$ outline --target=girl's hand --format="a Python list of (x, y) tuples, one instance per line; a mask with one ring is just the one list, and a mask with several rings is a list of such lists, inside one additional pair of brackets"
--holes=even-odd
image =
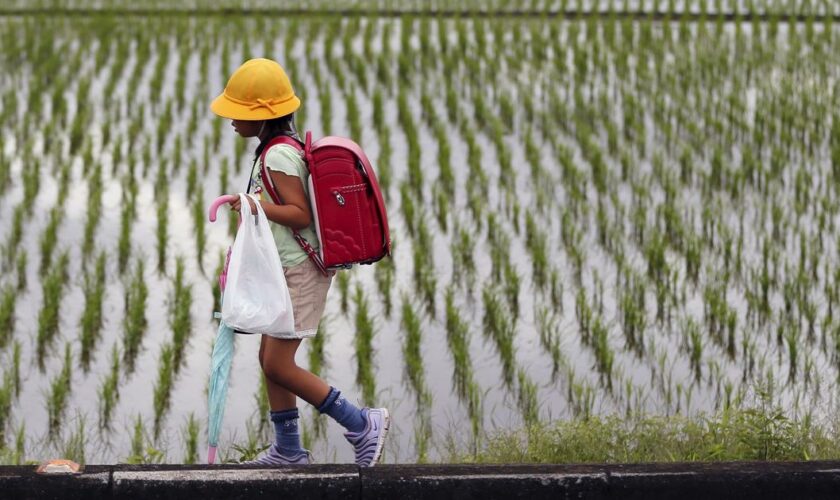
[[(241, 208), (241, 198), (237, 197), (237, 199), (230, 203), (232, 211), (239, 212)], [(254, 200), (248, 196), (247, 198), (251, 208), (251, 213), (256, 216), (257, 211)]]

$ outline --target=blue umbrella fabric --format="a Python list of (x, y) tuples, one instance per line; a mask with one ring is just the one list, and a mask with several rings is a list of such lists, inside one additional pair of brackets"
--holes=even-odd
[(234, 338), (235, 334), (232, 328), (220, 321), (218, 330), (211, 358), (211, 367), (209, 383), (208, 400), (208, 463), (212, 465), (215, 461), (217, 448), (223, 419), (227, 395), (230, 370), (235, 350)]

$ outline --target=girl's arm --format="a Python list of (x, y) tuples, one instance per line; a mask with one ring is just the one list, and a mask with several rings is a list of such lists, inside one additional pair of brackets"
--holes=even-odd
[(312, 223), (312, 215), (308, 199), (303, 188), (302, 181), (299, 177), (288, 175), (282, 172), (269, 170), (269, 174), (284, 204), (276, 205), (270, 202), (262, 201), (261, 205), (268, 219), (276, 223), (298, 230), (307, 228)]
[[(273, 222), (298, 230), (308, 227), (312, 221), (311, 209), (299, 177), (291, 176), (281, 172), (269, 170), (269, 174), (284, 204), (280, 205), (265, 201), (260, 202), (267, 218)], [(238, 211), (240, 203), (238, 199), (231, 205), (233, 210)], [(251, 205), (252, 213), (256, 213), (256, 208), (253, 204), (253, 199), (247, 199)]]

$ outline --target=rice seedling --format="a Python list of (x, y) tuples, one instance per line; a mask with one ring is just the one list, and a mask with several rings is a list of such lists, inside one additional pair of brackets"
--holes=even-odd
[(69, 257), (67, 252), (63, 252), (59, 258), (57, 265), (52, 268), (42, 284), (43, 304), (38, 316), (38, 328), (36, 348), (39, 368), (43, 373), (44, 367), (44, 359), (47, 353), (58, 332), (61, 302), (68, 278)]
[[(308, 370), (314, 374), (323, 377), (328, 366), (325, 349), (329, 339), (328, 318), (322, 318), (319, 324), (317, 332), (309, 345), (308, 356)], [(326, 431), (326, 420), (317, 410), (313, 408), (313, 432), (316, 439), (324, 436)], [(261, 422), (265, 420), (261, 418)]]
[(466, 402), (470, 401), (474, 382), (472, 370), (472, 363), (469, 348), (469, 325), (462, 320), (460, 312), (454, 304), (454, 289), (450, 286), (445, 293), (446, 325), (448, 347), (453, 359), (454, 370), (453, 377), (455, 391), (461, 401)]
[(137, 414), (133, 428), (131, 443), (131, 454), (123, 461), (128, 464), (158, 464), (165, 462), (166, 456), (164, 452), (155, 448), (152, 442), (148, 439), (146, 429), (141, 415)]
[[(392, 295), (396, 270), (394, 261), (392, 257), (387, 257), (378, 263), (376, 267), (374, 276), (384, 309), (385, 318), (390, 320), (393, 306)], [(392, 255), (396, 247), (393, 241), (393, 239), (391, 243)]]
[(350, 91), (346, 95), (346, 104), (347, 118), (350, 134), (350, 138), (358, 143), (362, 143), (362, 129), (360, 111), (355, 95), (357, 95), (351, 85)]
[(451, 200), (442, 189), (440, 189), (438, 185), (434, 185), (432, 193), (434, 202), (434, 209), (435, 217), (441, 230), (445, 233), (448, 232), (448, 228), (449, 208)]
[(11, 465), (24, 465), (26, 462), (26, 432), (25, 424), (21, 423), (15, 435), (14, 449), (11, 454), (10, 460), (7, 461)]
[(256, 405), (259, 425), (259, 431), (261, 432), (266, 428), (266, 419), (262, 417), (268, 414), (270, 407), (267, 392), (266, 380), (262, 373), (261, 368), (259, 379), (260, 381), (259, 388), (254, 397)]
[(641, 278), (634, 275), (628, 275), (621, 294), (620, 305), (622, 312), (622, 327), (627, 347), (639, 357), (643, 355), (645, 350), (644, 335), (646, 323), (645, 288)]
[(340, 307), (342, 314), (347, 315), (349, 308), (350, 293), (349, 289), (350, 281), (350, 271), (344, 270), (336, 273), (336, 281), (341, 294), (340, 303)]
[(548, 283), (548, 262), (547, 239), (546, 234), (538, 229), (536, 221), (531, 213), (527, 212), (525, 217), (526, 223), (526, 246), (529, 253), (532, 266), (532, 280), (537, 289), (543, 290)]
[(110, 370), (107, 375), (103, 378), (98, 390), (99, 399), (98, 422), (99, 429), (111, 430), (111, 421), (113, 412), (116, 405), (119, 400), (119, 380), (120, 358), (119, 351), (116, 343), (114, 342), (111, 353)]
[(442, 122), (438, 122), (434, 128), (436, 138), (438, 145), (438, 165), (439, 171), (438, 182), (444, 192), (451, 200), (455, 195), (455, 180), (451, 162), (451, 148), (448, 137), (447, 131)]
[(453, 274), (452, 281), (460, 287), (465, 287), (468, 291), (473, 288), (476, 275), (476, 269), (474, 257), (474, 253), (475, 243), (472, 235), (465, 227), (458, 227), (453, 230), (455, 237), (451, 244), (451, 250), (453, 261), (452, 270)]
[(246, 442), (234, 444), (230, 448), (239, 455), (235, 459), (227, 455), (221, 455), (221, 463), (241, 463), (255, 459), (263, 452), (269, 448), (270, 444), (264, 444), (265, 439), (262, 435), (261, 431), (254, 429), (250, 422), (246, 422)]
[(15, 398), (19, 398), (22, 389), (21, 378), (21, 359), (22, 347), (20, 342), (16, 340), (13, 345), (11, 373), (10, 375)]
[(0, 294), (0, 351), (6, 347), (13, 337), (15, 324), (15, 314), (17, 295), (15, 288), (6, 286)]
[(329, 86), (326, 84), (320, 88), (318, 93), (320, 102), (321, 116), (321, 126), (323, 135), (330, 135), (332, 128), (332, 98)]
[(520, 282), (521, 278), (516, 269), (514, 264), (509, 261), (504, 266), (504, 293), (512, 314), (514, 323), (519, 317), (520, 311), (519, 300)]
[(205, 228), (206, 226), (205, 220), (204, 191), (203, 186), (199, 186), (194, 197), (193, 206), (193, 223), (195, 231), (196, 245), (196, 253), (198, 261), (198, 267), (203, 273), (203, 256), (205, 252), (206, 234)]
[(156, 234), (157, 250), (157, 269), (159, 274), (163, 274), (165, 270), (167, 253), (168, 239), (169, 203), (169, 197), (168, 188), (164, 186), (158, 194), (157, 213), (157, 230)]
[(552, 313), (547, 307), (540, 307), (535, 312), (535, 316), (541, 345), (551, 358), (552, 362), (552, 379), (556, 379), (561, 367), (567, 367), (567, 362), (561, 350), (560, 341), (560, 334), (557, 315)]
[(131, 255), (131, 226), (134, 209), (133, 204), (133, 200), (123, 204), (120, 213), (120, 224), (117, 257), (118, 270), (121, 276), (127, 268), (129, 259)]
[(162, 427), (164, 417), (169, 408), (171, 392), (175, 374), (175, 350), (172, 343), (165, 343), (161, 348), (159, 357), (158, 374), (153, 390), (154, 418), (153, 434), (156, 441), (159, 438)]
[(172, 341), (173, 369), (177, 375), (184, 360), (184, 350), (191, 334), (192, 330), (192, 323), (190, 310), (192, 305), (192, 290), (191, 286), (185, 283), (183, 259), (179, 257), (176, 261), (176, 270), (173, 282), (173, 296), (170, 307), (170, 324), (173, 334)]
[(606, 385), (608, 390), (612, 392), (613, 386), (612, 382), (613, 376), (613, 367), (615, 356), (609, 345), (608, 334), (609, 333), (606, 327), (602, 322), (600, 317), (596, 317), (592, 327), (592, 344), (596, 360), (596, 367), (599, 373), (601, 382)]
[(6, 434), (11, 414), (13, 400), (15, 396), (14, 391), (13, 381), (8, 373), (4, 373), (3, 382), (2, 386), (0, 386), (0, 443), (3, 443), (3, 447), (5, 447), (6, 439)]
[(413, 248), (413, 275), (415, 287), (423, 299), (426, 307), (426, 312), (434, 319), (436, 315), (436, 303), (435, 299), (437, 286), (437, 281), (433, 257), (433, 246), (432, 237), (422, 217), (421, 217), (418, 223), (417, 239)]
[(28, 254), (24, 249), (18, 253), (16, 261), (16, 288), (19, 293), (27, 289), (27, 276)]
[(63, 219), (63, 211), (57, 206), (50, 211), (47, 225), (41, 237), (40, 242), (41, 258), (39, 271), (41, 276), (45, 276), (49, 267), (51, 266), (53, 253), (59, 240), (57, 236), (59, 226)]
[(537, 392), (537, 386), (530, 380), (525, 371), (520, 368), (517, 373), (517, 400), (523, 420), (528, 428), (539, 423), (538, 397)]
[(420, 164), (421, 160), (421, 150), (419, 142), (419, 134), (412, 117), (413, 114), (408, 104), (408, 97), (404, 87), (402, 85), (398, 94), (398, 113), (399, 121), (405, 134), (408, 145), (407, 159), (408, 165), (408, 185), (416, 199), (421, 202), (423, 201), (423, 194), (424, 178)]
[(65, 411), (69, 395), (72, 389), (71, 383), (72, 369), (72, 360), (70, 344), (65, 344), (64, 359), (61, 371), (50, 383), (50, 389), (47, 400), (48, 420), (48, 424), (50, 439), (55, 438)]
[(133, 373), (135, 360), (139, 352), (143, 336), (147, 328), (146, 307), (149, 291), (144, 276), (145, 271), (144, 261), (138, 259), (135, 265), (135, 272), (129, 287), (125, 292), (125, 315), (123, 325), (124, 330), (123, 343), (123, 360), (125, 364), (127, 374)]
[(431, 404), (431, 395), (426, 386), (423, 359), (421, 351), (422, 334), (421, 327), (421, 320), (407, 296), (403, 294), (401, 309), (402, 313), (401, 326), (404, 333), (404, 340), (402, 350), (405, 363), (405, 376), (416, 397), (417, 408), (428, 408)]
[(193, 413), (190, 413), (182, 433), (182, 438), (185, 446), (183, 462), (185, 464), (194, 464), (198, 462), (198, 442), (199, 424)]
[(80, 358), (83, 370), (87, 373), (90, 367), (91, 359), (96, 347), (96, 343), (100, 338), (103, 325), (103, 305), (106, 283), (106, 254), (102, 251), (97, 259), (93, 275), (87, 274), (85, 278), (84, 288), (85, 296), (85, 304), (80, 323), (81, 330), (80, 335), (80, 341), (81, 345)]
[(194, 157), (189, 163), (186, 181), (185, 192), (185, 197), (187, 201), (193, 201), (193, 194), (197, 186), (197, 182), (198, 170), (197, 162)]
[(88, 180), (87, 212), (84, 230), (82, 249), (82, 253), (85, 259), (93, 254), (94, 240), (96, 232), (101, 216), (103, 188), (102, 181), (102, 168), (101, 163), (97, 162)]
[(355, 323), (356, 328), (354, 345), (357, 364), (356, 383), (362, 390), (364, 404), (370, 406), (375, 404), (376, 396), (376, 385), (373, 362), (373, 351), (372, 340), (375, 333), (374, 320), (369, 314), (367, 299), (361, 286), (357, 284), (354, 296), (354, 304), (356, 308)]
[(413, 237), (416, 236), (417, 214), (414, 198), (410, 191), (411, 187), (406, 181), (400, 184), (401, 209), (404, 221), (409, 234)]
[(513, 345), (514, 325), (510, 318), (505, 312), (505, 308), (498, 296), (498, 292), (492, 284), (487, 284), (482, 291), (482, 301), (484, 309), (483, 324), (485, 338), (493, 341), (502, 364), (503, 380), (507, 388), (512, 389), (516, 370), (515, 354)]
[(61, 445), (61, 456), (80, 464), (86, 464), (86, 459), (85, 449), (87, 442), (87, 436), (85, 424), (85, 419), (81, 416), (76, 417), (76, 426), (70, 435)]

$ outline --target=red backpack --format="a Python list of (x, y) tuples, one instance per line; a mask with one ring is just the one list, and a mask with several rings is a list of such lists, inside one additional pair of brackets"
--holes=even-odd
[(391, 245), (385, 205), (374, 170), (362, 149), (350, 139), (330, 136), (311, 142), (311, 132), (306, 132), (304, 146), (292, 137), (281, 135), (271, 140), (260, 155), (260, 176), (268, 194), (276, 204), (283, 204), (265, 165), (265, 155), (272, 146), (285, 143), (301, 151), (309, 171), (309, 197), (316, 230), (320, 243), (320, 252), (316, 252), (310, 244), (297, 230), (293, 230), (294, 238), (324, 275), (331, 269), (348, 268), (354, 264), (370, 264), (390, 255)]

